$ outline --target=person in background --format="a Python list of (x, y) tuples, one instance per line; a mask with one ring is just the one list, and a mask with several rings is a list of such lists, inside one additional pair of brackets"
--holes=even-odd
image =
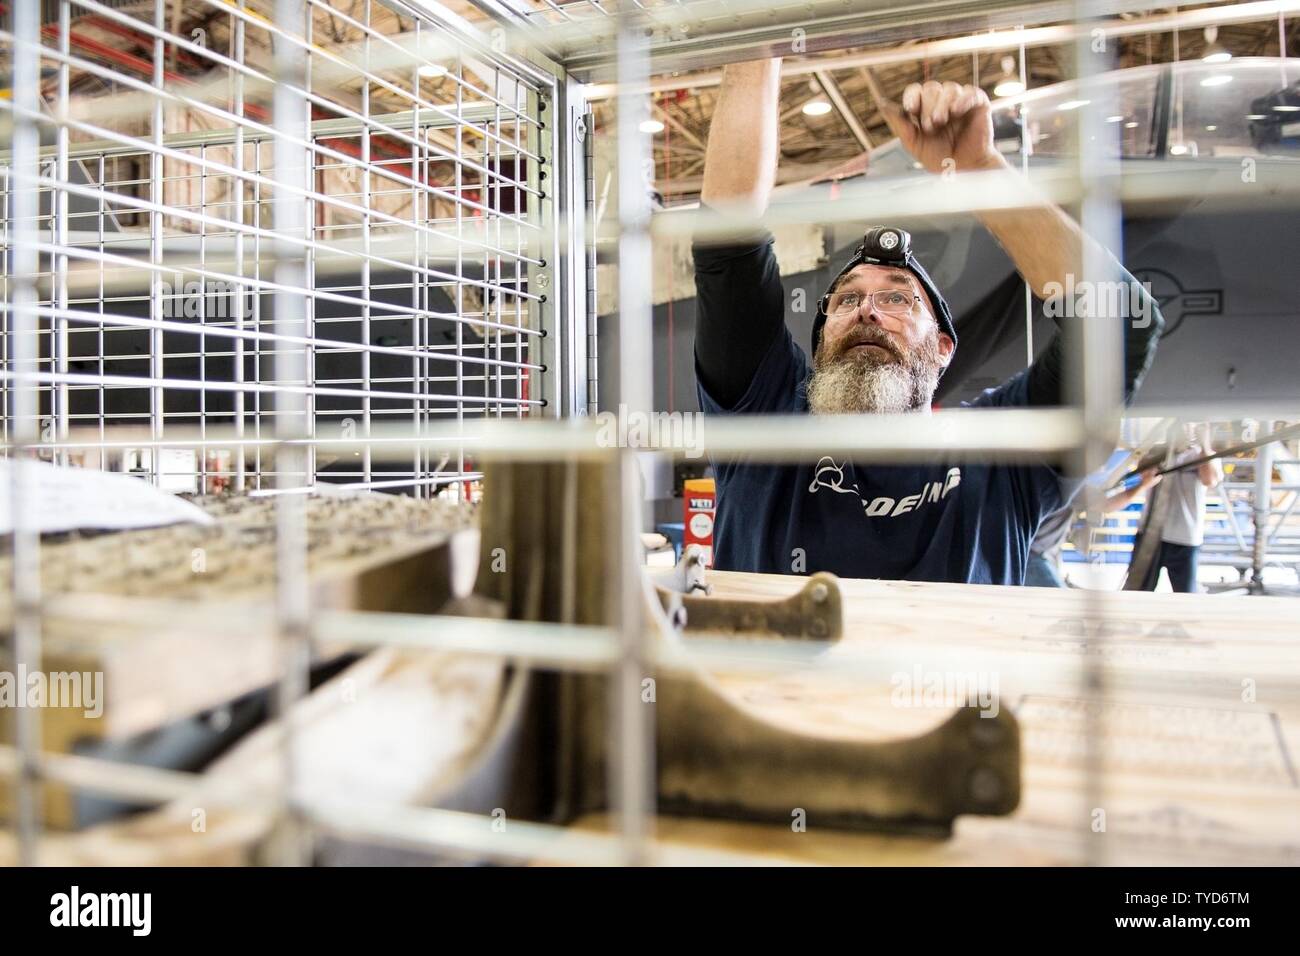
[[(1183, 593), (1199, 592), (1198, 575), (1199, 550), (1204, 540), (1205, 489), (1217, 485), (1222, 479), (1223, 473), (1220, 461), (1215, 459), (1194, 467), (1167, 472), (1162, 482), (1160, 494), (1169, 496), (1160, 533), (1160, 547), (1142, 583), (1142, 589), (1152, 591), (1156, 589), (1161, 568), (1167, 570), (1173, 591)], [(1176, 454), (1173, 468), (1213, 453), (1210, 426), (1205, 423), (1195, 432), (1189, 424), (1183, 434), (1184, 449)], [(1133, 553), (1137, 553), (1147, 527), (1152, 509), (1144, 510), (1143, 519), (1133, 543)]]
[[(1030, 545), (1030, 556), (1026, 567), (1025, 586), (1061, 588), (1066, 586), (1060, 575), (1061, 549), (1080, 509), (1076, 494), (1062, 508), (1046, 516), (1041, 523)], [(1131, 486), (1113, 493), (1105, 499), (1103, 513), (1123, 510), (1159, 480), (1155, 467), (1145, 470), (1131, 482)]]

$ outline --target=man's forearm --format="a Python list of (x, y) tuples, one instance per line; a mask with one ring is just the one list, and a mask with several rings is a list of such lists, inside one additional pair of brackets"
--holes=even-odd
[[(979, 213), (979, 218), (1011, 258), (1018, 271), (1039, 298), (1048, 298), (1053, 283), (1058, 290), (1072, 284), (1067, 282), (1067, 275), (1077, 274), (1081, 268), (1084, 238), (1079, 225), (1059, 207), (1045, 201), (1040, 204), (1014, 209), (987, 210)], [(999, 154), (991, 157), (980, 169), (1009, 171), (1012, 167)]]
[(765, 211), (774, 186), (779, 142), (779, 116), (780, 58), (726, 66), (708, 135), (701, 201), (712, 206), (751, 215), (758, 215)]
[[(980, 219), (1011, 258), (1017, 270), (1041, 300), (1078, 286), (1086, 242), (1113, 262), (1116, 269), (1122, 268), (1112, 255), (1083, 234), (1078, 224), (1063, 209), (1045, 201), (1018, 209), (981, 211)], [(1165, 324), (1157, 304), (1143, 286), (1135, 285), (1133, 293), (1140, 301), (1118, 317), (1125, 320), (1123, 336), (1123, 378), (1124, 400), (1127, 405), (1150, 367)], [(1062, 389), (1063, 348), (1059, 332), (1035, 364), (1030, 376), (1030, 404), (1053, 405), (1066, 401)], [(998, 153), (970, 168), (983, 170), (1011, 170), (1010, 165)]]
[[(1222, 480), (1223, 471), (1220, 459), (1216, 458), (1198, 465), (1198, 478), (1205, 487), (1215, 487)], [(1207, 441), (1203, 446), (1202, 451), (1204, 455), (1215, 454)]]
[(1129, 488), (1118, 491), (1108, 496), (1105, 500), (1103, 511), (1108, 512), (1119, 511), (1125, 508), (1145, 492), (1154, 482), (1147, 476), (1155, 473), (1153, 469), (1144, 474), (1143, 479)]
[(1138, 485), (1133, 488), (1117, 492), (1109, 496), (1105, 500), (1103, 509), (1106, 513), (1123, 510), (1141, 494), (1142, 490)]

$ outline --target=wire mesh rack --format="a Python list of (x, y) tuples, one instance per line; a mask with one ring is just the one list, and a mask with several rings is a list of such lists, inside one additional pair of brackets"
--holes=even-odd
[[(375, 25), (396, 15), (377, 4), (364, 4), (354, 16), (319, 2), (309, 4), (305, 36), (296, 35), (253, 11), (218, 3), (193, 35), (169, 32), (163, 5), (145, 18), (89, 0), (63, 5), (57, 21), (42, 25), (42, 107), (32, 120), (40, 137), (36, 269), (38, 426), (60, 460), (144, 474), (173, 491), (270, 490), (279, 476), (257, 447), (279, 415), (301, 415), (306, 437), (367, 435), (375, 422), (407, 421), (415, 431), (431, 420), (536, 415), (546, 406), (539, 341), (545, 330), (542, 270), (555, 259), (557, 221), (542, 183), (551, 141), (543, 132), (538, 80), (499, 60), (466, 55), (426, 62)], [(421, 495), (475, 474), (458, 448), (378, 471), (364, 453), (355, 462), (311, 454), (310, 480), (418, 490)], [(274, 115), (272, 46), (290, 51), (300, 66), (301, 122), (296, 130)], [(231, 425), (244, 444), (165, 451), (159, 444), (177, 425)], [(155, 53), (153, 63), (85, 39), (86, 23)], [(102, 458), (106, 429), (135, 424), (149, 441)], [(303, 154), (299, 183), (278, 182), (274, 151), (287, 145)], [(67, 86), (74, 70), (80, 83), (110, 88), (87, 109)], [(294, 203), (303, 224), (291, 237), (275, 220), (276, 202)], [(288, 253), (300, 260), (301, 280), (285, 283), (275, 272)], [(300, 354), (302, 375), (278, 378), (277, 356)], [(312, 31), (328, 28), (348, 39), (328, 50), (313, 43)], [(301, 316), (276, 315), (281, 296), (295, 296)], [(438, 27), (416, 20), (412, 49)], [(280, 409), (274, 398), (293, 393), (303, 409)], [(96, 434), (89, 448), (71, 441), (72, 432)], [(9, 204), (13, 177), (5, 175), (3, 202)], [(13, 354), (6, 323), (5, 360)], [(15, 100), (9, 118), (24, 119)]]
[[(4, 221), (4, 437), (9, 457), (138, 473), (170, 491), (297, 492), (332, 482), (425, 495), (477, 478), (476, 457), (487, 452), (533, 460), (599, 460), (609, 465), (617, 536), (607, 577), (617, 610), (605, 628), (446, 618), (418, 627), (401, 615), (313, 612), (306, 583), (304, 516), (296, 495), (277, 495), (276, 606), (254, 620), (193, 621), (194, 629), (272, 628), (283, 653), (276, 704), (282, 714), (305, 694), (308, 651), (319, 640), (459, 649), (608, 675), (615, 744), (609, 770), (619, 832), (609, 837), (526, 823), (499, 837), (476, 816), (429, 808), (372, 808), (341, 800), (304, 803), (292, 796), (293, 733), (282, 735), (286, 782), (275, 805), (288, 833), (339, 832), (492, 858), (617, 862), (734, 862), (740, 857), (653, 847), (653, 724), (637, 692), (648, 667), (672, 664), (643, 632), (637, 448), (605, 446), (569, 421), (513, 430), (504, 418), (575, 418), (595, 408), (588, 116), (579, 77), (617, 79), (620, 388), (613, 403), (650, 407), (651, 203), (636, 174), (649, 160), (647, 81), (653, 69), (719, 64), (768, 46), (805, 16), (827, 49), (902, 36), (920, 14), (953, 30), (1074, 18), (1069, 40), (1085, 45), (1093, 5), (1012, 3), (868, 4), (851, 12), (853, 32), (829, 13), (843, 4), (574, 2), (484, 3), (502, 32), (489, 33), (426, 3), (366, 0), (344, 11), (323, 0), (279, 0), (270, 16), (249, 4), (202, 0), (210, 15), (191, 33), (169, 18), (168, 4), (59, 0), (45, 9), (17, 4), (0, 38), (13, 62), (13, 95), (0, 109), (12, 135), (0, 156)], [(836, 449), (872, 462), (953, 449), (1019, 459), (1047, 452), (1085, 451), (1095, 466), (1119, 411), (1114, 383), (1119, 330), (1085, 327), (1077, 343), (1071, 408), (882, 421), (867, 434), (825, 421), (728, 421), (710, 429), (709, 451), (803, 461)], [(41, 836), (37, 791), (47, 781), (163, 802), (187, 791), (192, 775), (41, 752), (38, 720), (20, 712), (0, 763), (19, 795), (13, 825), (24, 861), (37, 861)], [(24, 468), (15, 466), (8, 491), (14, 517), (9, 658), (16, 665), (39, 659), (43, 620), (56, 610), (94, 628), (123, 615), (120, 602), (48, 603), (40, 589), (40, 537), (23, 516), (33, 492)], [(1080, 161), (1067, 173), (1086, 233), (1113, 241), (1120, 187), (1105, 170)], [(896, 199), (899, 206), (937, 214), (989, 199), (975, 186)], [(1084, 653), (1066, 676), (1093, 698), (1105, 694), (1102, 657)], [(145, 631), (177, 616), (175, 605), (141, 598), (126, 605), (132, 625)], [(1099, 804), (1102, 736), (1095, 724), (1088, 735), (1087, 805)], [(1079, 142), (1109, 133), (1094, 111), (1078, 110)], [(135, 54), (77, 34), (87, 16)], [(286, 862), (309, 860), (302, 838), (279, 841)], [(815, 218), (826, 209), (784, 209), (773, 216)], [(582, 54), (575, 34), (611, 41)], [(1104, 263), (1085, 260), (1083, 274), (1103, 274)], [(654, 450), (672, 456), (689, 450), (667, 442)], [(681, 15), (702, 28), (676, 32)], [(1100, 619), (1104, 594), (1087, 606)], [(1082, 81), (1106, 65), (1081, 66)]]

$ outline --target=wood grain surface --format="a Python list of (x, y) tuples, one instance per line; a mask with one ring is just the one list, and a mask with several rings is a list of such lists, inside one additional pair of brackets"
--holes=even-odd
[[(1295, 763), (1300, 721), (1300, 605), (1286, 598), (1107, 592), (900, 582), (844, 580), (845, 638), (804, 665), (776, 674), (719, 673), (719, 683), (762, 714), (813, 734), (880, 738), (927, 729), (951, 713), (903, 691), (933, 675), (979, 677), (1022, 722), (1022, 804), (1011, 817), (962, 817), (948, 840), (832, 831), (809, 819), (804, 833), (785, 826), (659, 817), (657, 835), (675, 845), (756, 853), (781, 860), (842, 864), (1284, 864), (1300, 864), (1300, 794)], [(775, 575), (711, 573), (715, 595), (764, 599), (790, 594), (802, 581)], [(1101, 664), (1101, 700), (1087, 700), (1085, 665)], [(1089, 740), (1099, 745), (1100, 777), (1088, 774)], [(579, 820), (581, 829), (604, 829), (602, 814)]]
[[(217, 519), (213, 526), (184, 525), (108, 534), (64, 536), (41, 547), (43, 602), (41, 670), (101, 676), (103, 715), (89, 717), (81, 707), (46, 707), (41, 710), (43, 748), (61, 753), (87, 738), (124, 740), (229, 702), (273, 683), (280, 671), (275, 612), (276, 518), (274, 499), (212, 497), (194, 499)], [(473, 524), (472, 510), (442, 501), (372, 493), (307, 497), (303, 503), (308, 542), (308, 585), (313, 609), (432, 613), (450, 599), (458, 563), (473, 569), (477, 548), (464, 549), (464, 534)], [(46, 819), (51, 826), (67, 826), (73, 817), (70, 797), (64, 787), (45, 787)], [(319, 643), (314, 649), (317, 664), (335, 658), (347, 648)], [(0, 593), (0, 634), (10, 629), (9, 594)], [(0, 708), (0, 740), (10, 741), (9, 713)], [(7, 814), (8, 782), (0, 779), (0, 820)], [(7, 641), (0, 641), (0, 670), (10, 670)], [(11, 574), (8, 557), (0, 558), (0, 574)]]
[[(1015, 712), (1023, 731), (1022, 802), (1010, 817), (961, 817), (950, 839), (834, 830), (809, 817), (802, 832), (780, 825), (659, 817), (657, 835), (673, 847), (737, 851), (775, 862), (918, 865), (1213, 864), (1300, 864), (1300, 793), (1295, 762), (1300, 716), (1300, 629), (1294, 601), (1284, 598), (1126, 593), (844, 580), (845, 637), (835, 645), (813, 647), (799, 662), (758, 669), (711, 666), (718, 684), (756, 714), (813, 736), (882, 739), (919, 732), (945, 720), (953, 701), (928, 699), (923, 689), (931, 678), (963, 678), (964, 690), (997, 692), (986, 702)], [(437, 655), (406, 659), (373, 654), (348, 675), (364, 691), (368, 706), (342, 705), (336, 684), (325, 685), (302, 705), (309, 748), (320, 758), (310, 775), (311, 783), (410, 805), (429, 800), (454, 776), (486, 732), (497, 697), (500, 660)], [(200, 796), (155, 813), (74, 836), (50, 835), (51, 859), (103, 862), (247, 862), (269, 823), (265, 814), (219, 811), (209, 818), (211, 839), (196, 839), (189, 829), (189, 809)], [(214, 769), (208, 784), (263, 789), (263, 777), (274, 765), (272, 739), (265, 733), (250, 738)], [(710, 577), (716, 595), (770, 600), (797, 591), (801, 578), (714, 572)], [(435, 749), (417, 727), (442, 726), (437, 715), (464, 714)], [(576, 820), (575, 830), (605, 829), (604, 814)], [(1099, 693), (1088, 693), (1089, 666), (1102, 678)], [(0, 838), (0, 860), (12, 849)]]

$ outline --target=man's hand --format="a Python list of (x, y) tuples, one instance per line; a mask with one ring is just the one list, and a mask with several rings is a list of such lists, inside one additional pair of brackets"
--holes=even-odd
[(1157, 467), (1153, 466), (1141, 471), (1139, 482), (1127, 489), (1122, 489), (1108, 496), (1103, 505), (1103, 512), (1113, 512), (1122, 510), (1135, 500), (1145, 491), (1162, 479), (1157, 473)]
[[(1198, 478), (1205, 487), (1215, 487), (1222, 481), (1224, 473), (1221, 459), (1215, 458), (1198, 466)], [(1212, 427), (1210, 423), (1204, 423), (1199, 430), (1199, 435), (1202, 455), (1214, 454), (1211, 444), (1212, 434)]]
[(1140, 472), (1140, 481), (1136, 488), (1138, 492), (1146, 489), (1157, 483), (1161, 477), (1157, 472), (1157, 468), (1154, 465)]
[[(887, 124), (911, 155), (931, 173), (1001, 170), (1012, 168), (994, 145), (991, 109), (987, 95), (976, 86), (929, 81), (924, 84), (910, 84), (903, 92), (902, 105), (893, 104), (877, 92), (876, 98)], [(1069, 275), (1078, 275), (1081, 270), (1083, 237), (1078, 225), (1065, 212), (1043, 199), (1020, 208), (977, 210), (977, 215), (1007, 253), (1036, 296), (1046, 299), (1054, 287), (1065, 288)]]
[(929, 172), (970, 171), (1004, 167), (1006, 162), (995, 147), (990, 102), (986, 93), (976, 85), (929, 81), (923, 84), (913, 83), (904, 89), (901, 107), (891, 103), (882, 103), (882, 114), (893, 132), (912, 156)]

